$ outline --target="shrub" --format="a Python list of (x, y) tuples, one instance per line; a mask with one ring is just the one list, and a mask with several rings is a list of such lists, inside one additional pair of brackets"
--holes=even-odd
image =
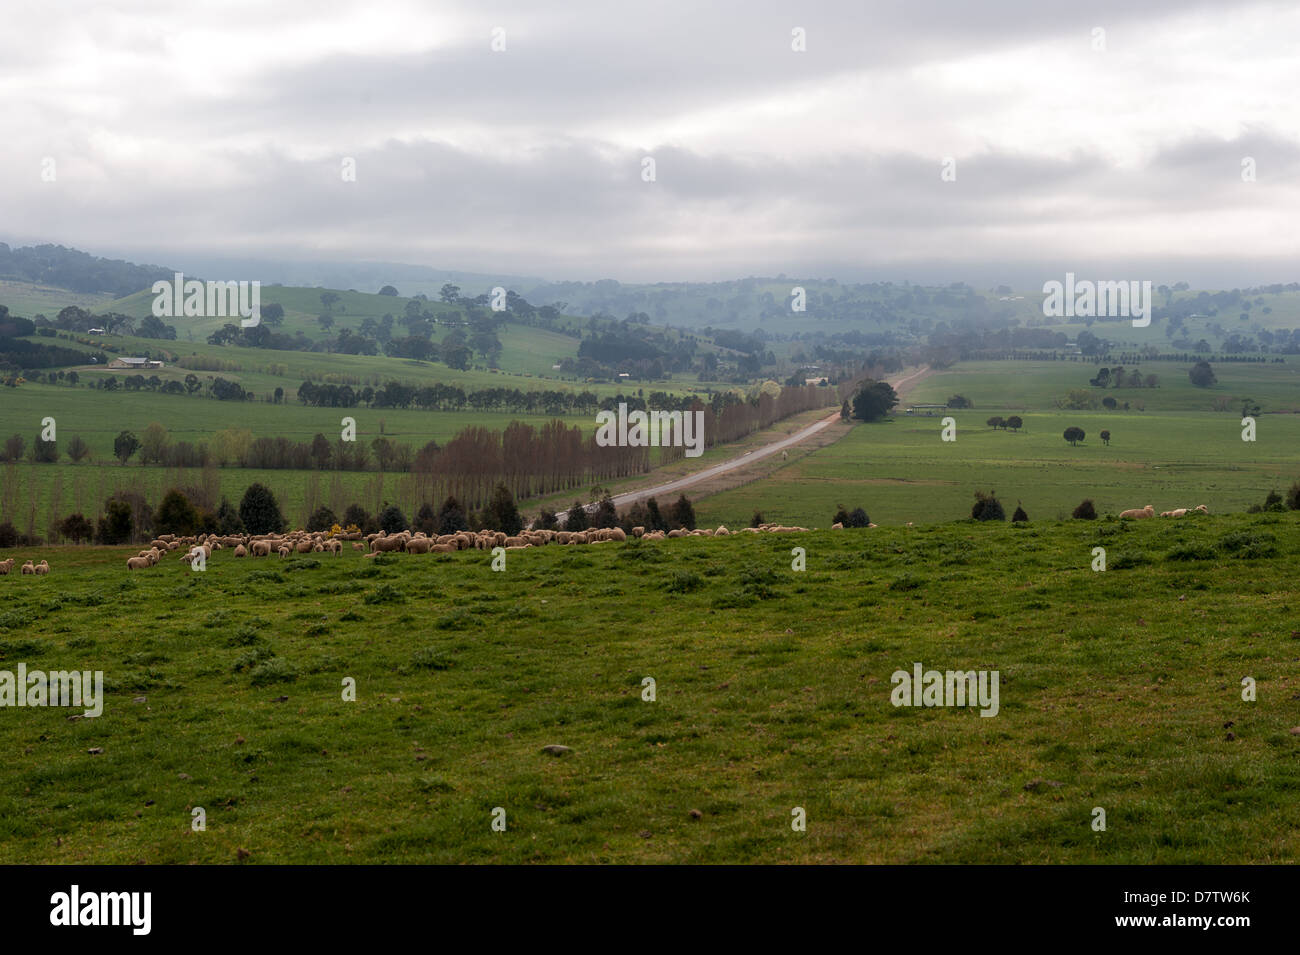
[(1017, 507), (1012, 517), (1012, 521), (1015, 522), (1027, 523), (1029, 519), (1027, 514), (1024, 510), (1019, 501)]
[(247, 533), (255, 535), (271, 533), (280, 533), (284, 530), (285, 522), (273, 493), (261, 483), (254, 483), (248, 487), (241, 501), (239, 509), (239, 516), (245, 527)]
[(180, 490), (173, 488), (167, 492), (159, 506), (155, 519), (155, 531), (160, 534), (171, 534), (183, 536), (193, 534), (198, 522), (197, 510)]
[(386, 504), (381, 510), (379, 516), (379, 526), (387, 534), (396, 534), (408, 528), (407, 521), (400, 508), (392, 504)]
[(750, 527), (758, 527), (765, 523), (764, 517), (761, 512), (756, 510), (751, 517)]
[(291, 682), (297, 679), (298, 673), (295, 667), (287, 661), (281, 658), (273, 658), (254, 666), (250, 673), (250, 685), (256, 687), (283, 682)]
[(523, 528), (523, 522), (512, 493), (504, 483), (498, 483), (484, 512), (483, 519), (485, 526), (505, 533), (510, 536), (517, 535)]
[(702, 577), (690, 571), (677, 571), (670, 579), (666, 588), (668, 592), (687, 593), (698, 589), (702, 584)]
[(995, 491), (986, 492), (980, 491), (975, 491), (976, 503), (972, 506), (971, 518), (980, 521), (1004, 521), (1006, 517), (1002, 504), (995, 498)]
[(310, 515), (307, 521), (306, 528), (307, 532), (328, 532), (338, 523), (336, 514), (327, 506), (321, 506)]
[(1300, 481), (1292, 484), (1286, 495), (1285, 501), (1286, 507), (1292, 510), (1300, 510)]
[(692, 530), (696, 528), (696, 519), (693, 506), (683, 493), (676, 502), (671, 506), (669, 522), (676, 527)]
[(870, 523), (869, 517), (863, 508), (858, 507), (848, 514), (843, 526), (857, 528), (866, 528)]
[(579, 531), (586, 530), (589, 526), (588, 514), (580, 501), (575, 501), (573, 505), (568, 511), (566, 516), (565, 529), (569, 531)]
[(1091, 499), (1085, 499), (1076, 507), (1072, 513), (1073, 519), (1088, 520), (1095, 520), (1097, 516), (1094, 504)]

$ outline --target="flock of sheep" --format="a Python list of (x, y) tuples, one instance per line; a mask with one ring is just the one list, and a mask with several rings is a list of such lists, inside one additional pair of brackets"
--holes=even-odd
[[(514, 536), (488, 530), (431, 536), (407, 530), (392, 535), (381, 531), (370, 535), (349, 534), (332, 537), (325, 533), (297, 531), (284, 535), (238, 536), (201, 535), (197, 537), (162, 535), (152, 541), (150, 547), (127, 559), (127, 570), (141, 570), (158, 564), (169, 552), (184, 550), (179, 559), (190, 564), (210, 559), (214, 551), (232, 548), (234, 557), (270, 557), (273, 553), (284, 559), (295, 553), (342, 553), (345, 541), (368, 558), (387, 551), (418, 554), (447, 553), (462, 550), (520, 549), (551, 544), (574, 545), (627, 540), (629, 535), (618, 527), (580, 531), (525, 530)], [(723, 525), (715, 529), (648, 531), (640, 526), (632, 528), (632, 537), (648, 540), (694, 536), (730, 536), (736, 533), (777, 533), (806, 532), (808, 528), (767, 523), (733, 532)], [(21, 566), (21, 574), (46, 575), (50, 570), (47, 560), (35, 563), (29, 560)], [(1156, 516), (1153, 506), (1122, 511), (1119, 519), (1144, 519)], [(1162, 512), (1160, 517), (1179, 518), (1191, 513), (1209, 514), (1205, 505)], [(16, 562), (14, 557), (0, 562), (0, 576), (8, 575)], [(838, 522), (831, 529), (844, 529)]]
[[(127, 559), (127, 570), (141, 570), (156, 565), (170, 552), (181, 550), (179, 560), (190, 563), (210, 559), (214, 550), (231, 549), (234, 557), (270, 557), (273, 553), (284, 559), (294, 554), (329, 552), (337, 556), (343, 551), (345, 541), (368, 558), (378, 553), (401, 552), (416, 554), (447, 553), (464, 550), (518, 549), (552, 544), (575, 545), (627, 540), (629, 535), (618, 527), (580, 531), (525, 530), (514, 536), (497, 531), (462, 532), (432, 536), (407, 530), (393, 534), (382, 532), (366, 535), (350, 534), (333, 537), (323, 533), (296, 532), (285, 535), (235, 536), (202, 535), (198, 537), (163, 535), (151, 542), (150, 547)], [(691, 536), (728, 536), (733, 533), (724, 526), (713, 529), (649, 531), (639, 526), (633, 528), (631, 537), (653, 540)], [(743, 529), (750, 533), (775, 532), (803, 532), (808, 528), (771, 524)]]
[[(49, 573), (50, 569), (47, 561), (43, 560), (34, 564), (30, 559), (21, 566), (21, 575), (44, 575)], [(11, 571), (15, 562), (14, 557), (0, 562), (0, 576), (8, 575)]]
[[(1120, 513), (1119, 519), (1142, 519), (1155, 517), (1155, 510), (1150, 504), (1145, 507), (1125, 510)], [(1169, 511), (1161, 512), (1160, 517), (1165, 518), (1180, 518), (1190, 513), (1208, 514), (1208, 508), (1204, 504), (1191, 508), (1181, 508)]]

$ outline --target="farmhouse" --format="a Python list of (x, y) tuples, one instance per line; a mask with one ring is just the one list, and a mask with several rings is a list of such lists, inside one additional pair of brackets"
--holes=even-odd
[(916, 404), (909, 407), (905, 410), (905, 414), (910, 415), (914, 415), (935, 416), (939, 411), (943, 411), (947, 409), (947, 404)]
[(141, 357), (117, 357), (110, 361), (107, 367), (117, 369), (130, 369), (134, 370), (159, 369), (164, 367), (163, 361)]

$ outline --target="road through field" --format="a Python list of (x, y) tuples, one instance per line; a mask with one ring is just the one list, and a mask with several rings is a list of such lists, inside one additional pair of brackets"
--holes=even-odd
[[(744, 467), (798, 444), (840, 420), (840, 410), (836, 411), (825, 418), (791, 435), (739, 456), (690, 475), (659, 485), (615, 495), (613, 501), (616, 507), (621, 508), (651, 498), (680, 492), (725, 473)], [(899, 392), (932, 373), (928, 367), (924, 367), (910, 374), (886, 380)], [(565, 515), (559, 515), (562, 523)]]

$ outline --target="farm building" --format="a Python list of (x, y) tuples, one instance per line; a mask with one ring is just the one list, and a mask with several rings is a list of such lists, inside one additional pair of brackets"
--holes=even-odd
[(139, 357), (117, 357), (110, 361), (107, 367), (115, 369), (129, 369), (133, 370), (160, 369), (164, 366), (162, 361)]

